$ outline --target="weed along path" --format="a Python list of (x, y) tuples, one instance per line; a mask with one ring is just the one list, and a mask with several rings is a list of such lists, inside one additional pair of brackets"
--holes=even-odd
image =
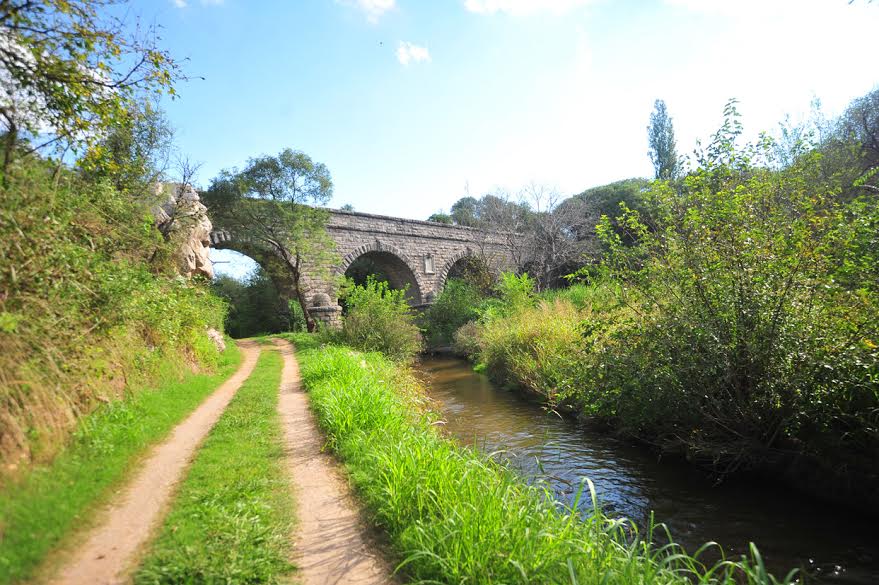
[(50, 582), (59, 585), (103, 585), (128, 581), (128, 572), (133, 569), (139, 553), (163, 515), (179, 481), (198, 447), (219, 418), (239, 388), (252, 372), (260, 352), (258, 344), (253, 341), (239, 342), (243, 358), (239, 369), (197, 408), (188, 418), (177, 426), (165, 441), (157, 446), (142, 464), (142, 468), (110, 504), (103, 518), (93, 530), (85, 536), (85, 542), (75, 550)]
[(298, 366), (291, 343), (275, 339), (284, 359), (279, 407), (288, 455), (288, 466), (296, 492), (297, 526), (293, 560), (299, 569), (299, 578), (304, 585), (343, 584), (365, 585), (395, 583), (391, 569), (380, 553), (369, 544), (346, 482), (341, 478), (331, 457), (321, 451), (323, 438), (309, 409), (307, 397), (301, 387)]

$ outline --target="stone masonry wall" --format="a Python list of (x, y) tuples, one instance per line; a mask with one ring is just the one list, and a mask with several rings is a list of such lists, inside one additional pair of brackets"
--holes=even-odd
[[(359, 257), (370, 252), (385, 252), (396, 257), (408, 268), (417, 284), (418, 288), (415, 304), (429, 304), (442, 288), (450, 269), (455, 262), (469, 255), (482, 256), (499, 268), (508, 268), (510, 261), (509, 254), (502, 237), (476, 229), (430, 222), (354, 212), (331, 210), (327, 231), (336, 244), (336, 253), (342, 261), (333, 270), (335, 276), (343, 275), (349, 266)], [(324, 279), (311, 279), (309, 290), (311, 294), (322, 292), (335, 299), (335, 283)]]
[[(354, 261), (365, 254), (386, 264), (383, 268), (411, 286), (410, 301), (415, 307), (432, 303), (443, 286), (450, 270), (457, 261), (469, 256), (480, 257), (497, 269), (512, 268), (509, 251), (502, 236), (471, 228), (355, 212), (330, 210), (327, 232), (336, 245), (337, 264), (328, 271), (310, 270), (306, 263), (303, 287), (309, 305), (314, 308), (313, 316), (331, 328), (338, 324), (339, 312), (337, 286), (340, 278)], [(254, 250), (245, 242), (236, 242), (234, 235), (224, 231), (211, 233), (211, 241), (217, 247), (236, 249), (254, 258)]]

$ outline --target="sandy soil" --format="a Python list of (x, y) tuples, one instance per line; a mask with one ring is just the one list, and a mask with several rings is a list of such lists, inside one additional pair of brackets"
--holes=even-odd
[(298, 367), (291, 344), (280, 340), (275, 340), (284, 358), (279, 406), (287, 449), (288, 466), (294, 485), (298, 524), (292, 559), (299, 568), (298, 578), (306, 585), (347, 584), (363, 585), (395, 583), (391, 569), (371, 542), (361, 522), (349, 489), (331, 457), (321, 451), (323, 440), (308, 406), (307, 397), (301, 388)]
[(127, 582), (142, 549), (164, 516), (176, 488), (196, 450), (254, 367), (260, 350), (254, 341), (243, 341), (239, 343), (244, 358), (239, 369), (210, 396), (183, 422), (178, 425), (164, 442), (154, 448), (134, 478), (114, 498), (99, 524), (85, 536), (86, 540), (61, 567), (50, 583), (61, 585), (101, 585)]

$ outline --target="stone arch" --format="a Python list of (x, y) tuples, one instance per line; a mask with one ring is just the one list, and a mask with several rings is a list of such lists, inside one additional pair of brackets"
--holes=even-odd
[(376, 240), (365, 244), (361, 245), (343, 257), (342, 261), (335, 271), (336, 277), (343, 276), (355, 261), (364, 257), (369, 257), (377, 262), (395, 282), (389, 282), (393, 286), (399, 288), (406, 284), (410, 285), (408, 296), (412, 305), (419, 305), (423, 303), (423, 296), (429, 288), (417, 268), (417, 264), (404, 252), (395, 246)]
[(466, 248), (455, 253), (448, 257), (441, 270), (439, 271), (436, 283), (436, 289), (437, 293), (441, 292), (445, 285), (449, 274), (456, 263), (468, 257), (476, 257), (475, 252), (470, 248)]

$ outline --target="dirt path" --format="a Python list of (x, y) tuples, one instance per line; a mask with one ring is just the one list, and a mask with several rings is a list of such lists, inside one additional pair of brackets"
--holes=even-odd
[(341, 477), (331, 456), (321, 452), (323, 440), (308, 406), (307, 397), (301, 388), (298, 367), (291, 344), (280, 340), (275, 340), (284, 358), (279, 406), (288, 454), (288, 465), (295, 488), (298, 525), (293, 560), (299, 568), (299, 578), (304, 585), (349, 584), (365, 585), (395, 583), (391, 569), (369, 542), (362, 526), (347, 484)]
[(62, 566), (51, 583), (61, 585), (102, 585), (124, 583), (137, 558), (139, 550), (147, 541), (163, 516), (176, 487), (197, 448), (218, 419), (238, 389), (253, 370), (260, 350), (255, 341), (244, 341), (239, 343), (243, 356), (239, 369), (198, 407), (187, 419), (178, 425), (164, 442), (153, 448), (152, 453), (142, 464), (141, 470), (114, 499), (99, 525), (87, 535), (87, 539)]

